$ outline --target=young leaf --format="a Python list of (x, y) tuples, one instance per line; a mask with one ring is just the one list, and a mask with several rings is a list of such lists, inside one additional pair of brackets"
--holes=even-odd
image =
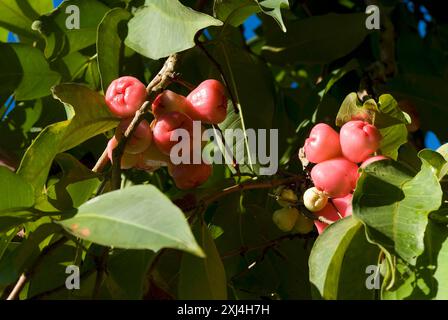
[(181, 210), (177, 207), (162, 193), (152, 185), (138, 185), (115, 191), (97, 197), (81, 205), (73, 217), (59, 222), (66, 230), (76, 236), (102, 245), (126, 249), (149, 249), (155, 251), (165, 248), (173, 248), (183, 250), (199, 256), (203, 256), (203, 252), (196, 242)]
[(223, 25), (221, 21), (202, 13), (195, 11), (190, 8), (183, 5), (177, 0), (166, 1), (150, 0), (146, 0), (145, 5), (135, 13), (135, 16), (128, 22), (128, 35), (125, 41), (126, 45), (141, 54), (152, 59), (156, 60), (187, 49), (194, 47), (194, 36), (200, 30), (212, 26), (218, 26)]

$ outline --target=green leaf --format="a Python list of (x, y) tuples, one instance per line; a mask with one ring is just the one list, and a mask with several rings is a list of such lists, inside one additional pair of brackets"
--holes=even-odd
[(12, 210), (20, 208), (29, 208), (33, 206), (34, 202), (34, 194), (33, 187), (29, 183), (13, 172), (5, 167), (0, 167), (0, 214), (7, 212), (12, 209)]
[(105, 15), (98, 28), (97, 43), (98, 63), (101, 79), (103, 91), (106, 91), (109, 85), (112, 81), (120, 76), (120, 69), (122, 57), (124, 53), (124, 46), (123, 42), (126, 36), (126, 22), (130, 19), (131, 15), (128, 11), (120, 8), (114, 8)]
[(59, 222), (69, 232), (79, 237), (102, 245), (128, 249), (148, 249), (156, 251), (162, 248), (174, 248), (186, 251), (202, 257), (203, 252), (194, 239), (183, 213), (168, 198), (152, 185), (139, 185), (111, 192), (92, 199), (79, 207), (75, 216)]
[(397, 260), (396, 273), (396, 280), (392, 288), (383, 287), (382, 292), (382, 299), (400, 300), (409, 299), (448, 299), (448, 230), (445, 225), (438, 224), (430, 220), (427, 226), (425, 234), (425, 251), (417, 260), (416, 266), (410, 266), (400, 259)]
[(51, 93), (50, 88), (60, 80), (60, 75), (50, 69), (48, 64), (40, 50), (23, 44), (4, 44), (0, 43), (0, 80), (2, 84), (0, 91), (0, 102), (2, 103), (6, 100), (8, 96), (14, 93), (16, 100), (31, 100), (50, 95)]
[(202, 13), (193, 10), (183, 5), (177, 0), (168, 1), (146, 0), (145, 5), (135, 13), (135, 15), (128, 23), (129, 30), (128, 35), (125, 41), (126, 45), (141, 54), (152, 59), (156, 60), (187, 49), (194, 47), (194, 36), (200, 30), (212, 26), (218, 26), (223, 25), (221, 21)]
[[(365, 281), (359, 281), (349, 280), (348, 273), (352, 276), (361, 279), (367, 277), (365, 270), (367, 266), (371, 264), (372, 260), (367, 258), (369, 250), (373, 250), (371, 245), (361, 239), (365, 239), (364, 230), (360, 221), (353, 217), (349, 217), (338, 221), (327, 228), (317, 239), (311, 252), (309, 260), (310, 280), (322, 298), (330, 300), (341, 299), (343, 295), (350, 291), (359, 293), (358, 299), (369, 297), (369, 293), (365, 286)], [(364, 250), (363, 256), (351, 257), (349, 265), (346, 260), (350, 253), (350, 250)], [(346, 268), (350, 269), (351, 272), (347, 272)], [(343, 291), (339, 288), (344, 287)], [(343, 275), (344, 279), (340, 279)], [(349, 281), (349, 285), (345, 282)]]
[(448, 167), (447, 162), (443, 155), (438, 152), (435, 152), (429, 149), (423, 149), (425, 150), (421, 150), (418, 154), (419, 158), (424, 159), (432, 168), (434, 173), (439, 179), (439, 180), (443, 178), (447, 173), (448, 171)]
[(225, 21), (226, 23), (236, 27), (240, 26), (248, 17), (255, 13), (261, 12), (261, 8), (255, 0), (215, 0), (213, 9), (215, 17), (222, 21)]
[(33, 21), (39, 17), (39, 15), (52, 11), (53, 5), (51, 0), (28, 1), (18, 0), (2, 0), (0, 3), (0, 12), (2, 13), (0, 17), (0, 26), (26, 38), (37, 38), (38, 34), (32, 31), (31, 27)]
[(60, 227), (55, 224), (48, 224), (48, 223), (40, 226), (33, 232), (29, 235), (27, 239), (20, 244), (17, 248), (6, 255), (4, 257), (0, 262), (0, 285), (7, 285), (17, 281), (21, 273), (32, 264), (39, 255), (41, 251), (46, 244), (45, 240), (49, 240), (53, 234), (60, 230)]
[[(46, 43), (45, 52), (45, 57), (50, 58), (61, 57), (88, 47), (96, 43), (97, 29), (103, 17), (109, 10), (107, 6), (96, 0), (91, 0), (87, 1), (81, 0), (66, 0), (55, 10), (49, 14), (40, 17), (38, 21), (34, 23), (34, 27), (39, 31), (44, 38)], [(75, 28), (68, 28), (66, 23), (72, 23), (75, 18), (79, 18), (79, 29)], [(68, 6), (75, 6), (80, 9), (77, 17), (78, 12), (66, 11)]]
[(369, 101), (364, 104), (360, 102), (358, 98), (357, 93), (353, 92), (348, 94), (343, 101), (336, 117), (336, 126), (342, 127), (345, 123), (350, 121), (354, 119), (361, 118), (368, 120), (372, 120), (375, 114), (378, 110), (376, 103)]
[(198, 237), (200, 240), (200, 244), (203, 249), (206, 256), (205, 258), (200, 258), (187, 254), (183, 255), (180, 272), (180, 278), (179, 282), (178, 295), (180, 299), (197, 300), (208, 300), (212, 299), (223, 300), (227, 300), (227, 284), (225, 270), (220, 256), (213, 239), (204, 222), (199, 228)]
[(0, 262), (1, 260), (12, 240), (16, 235), (19, 230), (19, 229), (15, 227), (5, 232), (0, 233)]
[[(240, 165), (241, 172), (260, 172), (261, 168), (267, 167), (268, 165), (259, 161), (256, 157), (256, 152), (253, 137), (251, 138), (249, 129), (254, 129), (253, 133), (256, 135), (260, 133), (259, 129), (267, 129), (266, 135), (268, 139), (271, 131), (267, 130), (272, 127), (274, 109), (275, 111), (275, 90), (271, 73), (264, 63), (257, 57), (229, 41), (224, 41), (218, 43), (212, 47), (215, 57), (223, 67), (224, 72), (229, 80), (230, 89), (237, 100), (239, 112), (235, 114), (233, 106), (229, 103), (227, 119), (218, 126), (223, 131), (229, 129), (240, 130), (245, 138), (239, 139), (232, 139), (238, 141), (231, 141), (230, 136), (225, 143), (232, 147), (235, 158)], [(270, 145), (268, 142), (266, 151), (272, 158), (276, 153), (276, 151), (271, 152), (270, 147), (276, 148), (276, 143)], [(246, 94), (249, 92), (258, 92), (255, 95)]]
[(40, 195), (48, 174), (52, 162), (56, 155), (72, 148), (95, 136), (113, 128), (117, 125), (118, 121), (109, 111), (105, 103), (103, 96), (82, 85), (76, 84), (63, 84), (53, 88), (53, 96), (64, 104), (70, 119), (53, 124), (45, 128), (38, 136), (27, 150), (18, 169), (18, 173), (27, 181), (33, 185), (36, 195)]
[(315, 16), (304, 19), (292, 21), (286, 25), (288, 32), (283, 34), (271, 32), (267, 37), (267, 43), (262, 47), (263, 55), (271, 62), (280, 65), (300, 63), (319, 63), (324, 64), (345, 56), (359, 46), (370, 31), (365, 26), (366, 15), (364, 13), (344, 14), (331, 14), (320, 16)]
[(430, 212), (438, 209), (442, 201), (442, 191), (440, 185), (431, 165), (426, 160), (422, 159), (421, 171), (414, 176), (405, 166), (393, 161), (378, 161), (365, 168), (358, 182), (353, 199), (353, 205), (354, 215), (363, 221), (367, 228), (367, 233), (370, 239), (392, 253), (396, 253), (409, 264), (415, 265), (416, 259), (424, 251), (424, 234)]
[(279, 25), (283, 32), (287, 32), (287, 29), (283, 21), (281, 13), (281, 9), (284, 8), (289, 8), (289, 1), (287, 0), (265, 0), (259, 3), (259, 4), (262, 9), (264, 13), (274, 18)]
[(389, 94), (384, 94), (379, 97), (378, 105), (379, 111), (375, 119), (375, 124), (380, 131), (382, 138), (379, 150), (384, 155), (397, 160), (399, 147), (408, 141), (408, 133), (406, 127), (407, 121), (402, 111), (398, 107), (397, 101)]

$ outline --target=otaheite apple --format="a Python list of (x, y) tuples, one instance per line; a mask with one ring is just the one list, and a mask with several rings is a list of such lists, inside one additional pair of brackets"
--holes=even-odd
[(298, 198), (295, 192), (292, 190), (288, 188), (286, 188), (282, 190), (278, 198), (277, 202), (283, 207), (287, 207), (292, 206), (297, 204)]
[[(134, 131), (133, 135), (127, 140), (125, 148), (125, 153), (137, 154), (142, 152), (150, 146), (152, 142), (153, 137), (152, 136), (152, 131), (149, 124), (146, 120), (142, 120), (138, 125)], [(119, 125), (116, 131), (115, 136), (119, 141), (122, 136), (132, 121), (129, 117), (128, 119), (122, 120)]]
[(315, 163), (319, 163), (323, 161), (342, 156), (340, 144), (339, 135), (333, 128), (328, 125), (323, 123), (319, 123), (313, 127), (310, 133), (309, 138), (306, 139), (304, 147), (306, 157), (310, 162)]
[(353, 211), (352, 208), (352, 204), (353, 194), (349, 194), (344, 197), (331, 199), (332, 202), (335, 207), (341, 216), (344, 217), (351, 215), (352, 215)]
[(314, 222), (310, 219), (299, 213), (297, 220), (294, 226), (293, 231), (294, 231), (300, 234), (306, 234), (310, 233), (313, 229)]
[(124, 76), (113, 81), (109, 86), (106, 92), (105, 101), (111, 112), (121, 118), (127, 118), (133, 116), (135, 113), (141, 106), (147, 98), (146, 86), (136, 78), (128, 76)]
[(171, 136), (175, 130), (182, 129), (186, 130), (189, 135), (190, 139), (193, 139), (193, 122), (191, 118), (184, 114), (179, 112), (171, 112), (162, 115), (158, 118), (154, 126), (153, 131), (153, 139), (155, 143), (161, 152), (167, 155), (169, 155), (172, 147), (180, 141), (171, 141)]
[(171, 112), (175, 111), (185, 113), (189, 110), (193, 108), (191, 104), (187, 98), (170, 90), (165, 90), (157, 96), (152, 105), (152, 111), (155, 117), (158, 118), (162, 115)]
[(340, 143), (342, 152), (345, 157), (352, 162), (359, 163), (365, 160), (375, 152), (376, 152), (380, 145), (381, 135), (379, 131), (375, 126), (363, 121), (350, 121), (343, 125), (340, 131)]
[(188, 108), (184, 111), (194, 120), (198, 120), (210, 124), (219, 124), (226, 118), (227, 112), (227, 101), (226, 90), (222, 83), (213, 79), (209, 79), (204, 81), (187, 96), (187, 100), (191, 103), (192, 108)]
[(156, 144), (152, 144), (140, 154), (139, 159), (136, 165), (136, 168), (153, 172), (154, 168), (159, 168), (163, 166), (167, 166), (170, 161), (169, 157), (161, 152), (155, 145)]
[(312, 212), (316, 212), (321, 210), (326, 206), (328, 201), (328, 197), (324, 192), (319, 190), (315, 187), (313, 187), (306, 190), (303, 195), (303, 201), (306, 208)]
[(174, 165), (170, 163), (168, 166), (168, 170), (170, 175), (173, 179), (175, 183), (178, 188), (183, 190), (195, 188), (206, 182), (212, 173), (212, 165), (204, 163), (198, 164), (184, 164)]
[(276, 224), (279, 229), (285, 232), (289, 232), (293, 229), (300, 214), (297, 208), (283, 208), (282, 209), (276, 210), (273, 214), (272, 218), (274, 223)]
[[(335, 221), (339, 220), (341, 218), (338, 213), (334, 206), (329, 202), (322, 210), (316, 213), (315, 214), (319, 216), (322, 216), (329, 220), (334, 222)], [(328, 226), (328, 224), (315, 219), (314, 223), (317, 229), (319, 234), (321, 234)]]
[(358, 171), (358, 166), (354, 163), (344, 158), (335, 158), (337, 159), (328, 160), (320, 163), (314, 166), (311, 172), (311, 177), (315, 186), (318, 190), (322, 191), (329, 197), (342, 197), (352, 192), (356, 186), (356, 183), (359, 176)]

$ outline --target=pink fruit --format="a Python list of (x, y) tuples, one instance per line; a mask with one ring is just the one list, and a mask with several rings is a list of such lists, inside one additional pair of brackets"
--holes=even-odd
[(350, 121), (343, 125), (340, 131), (340, 143), (343, 155), (349, 160), (356, 163), (362, 162), (365, 160), (379, 148), (381, 137), (380, 133), (376, 127), (364, 121)]
[(331, 198), (338, 197), (343, 197), (352, 192), (356, 185), (357, 180), (359, 176), (358, 171), (358, 166), (354, 163), (344, 158), (338, 158), (329, 160), (319, 163), (312, 168), (311, 177), (316, 188), (326, 194)]
[[(124, 152), (121, 158), (121, 169), (129, 169), (133, 167), (137, 164), (139, 158), (139, 154), (131, 154)], [(117, 148), (118, 142), (114, 135), (109, 141), (107, 147), (107, 153), (109, 160), (110, 158), (111, 163), (113, 163), (113, 149)]]
[(175, 111), (185, 113), (189, 110), (193, 108), (191, 104), (187, 99), (187, 98), (174, 92), (169, 90), (166, 90), (157, 96), (152, 105), (152, 111), (155, 117), (158, 118), (163, 114)]
[[(146, 120), (142, 120), (137, 127), (134, 132), (132, 136), (128, 140), (125, 147), (125, 152), (132, 154), (137, 154), (142, 152), (148, 148), (151, 144), (153, 138), (152, 135), (152, 131), (149, 124)], [(116, 131), (115, 136), (119, 141), (130, 124), (133, 119), (129, 118), (128, 119), (122, 120), (119, 125)]]
[[(315, 213), (318, 216), (322, 216), (327, 219), (331, 221), (336, 221), (340, 219), (340, 217), (337, 212), (334, 206), (330, 203), (328, 203), (325, 207), (325, 208), (320, 211)], [(317, 220), (315, 220), (314, 223), (317, 229), (319, 234), (321, 234), (328, 226), (329, 225), (325, 223)]]
[(304, 147), (306, 157), (310, 162), (315, 163), (319, 163), (323, 161), (342, 156), (339, 140), (339, 135), (333, 128), (328, 125), (323, 123), (318, 123), (320, 124), (315, 125), (311, 131), (309, 138), (306, 139)]
[(112, 113), (121, 118), (127, 118), (133, 116), (147, 98), (147, 94), (145, 85), (137, 79), (129, 76), (125, 76), (115, 80), (108, 87), (105, 97), (106, 103)]
[(191, 140), (193, 136), (193, 122), (191, 118), (184, 114), (179, 112), (172, 112), (161, 115), (155, 124), (153, 130), (153, 139), (156, 145), (162, 153), (169, 155), (172, 147), (180, 141), (170, 141), (170, 138), (173, 132), (178, 129), (185, 129), (189, 134)]
[(352, 202), (353, 194), (348, 194), (347, 196), (339, 198), (334, 198), (331, 200), (333, 204), (342, 217), (344, 217), (352, 215)]
[(210, 124), (219, 124), (226, 118), (227, 112), (227, 99), (225, 87), (219, 81), (212, 79), (204, 81), (186, 97), (191, 104), (192, 108), (187, 108), (186, 113), (194, 120), (198, 120)]
[(206, 182), (212, 173), (212, 166), (208, 164), (202, 163), (200, 164), (181, 164), (177, 165), (169, 164), (168, 169), (170, 175), (173, 179), (177, 187), (182, 190), (195, 188), (202, 184)]
[(375, 156), (371, 157), (366, 160), (361, 164), (360, 168), (364, 168), (371, 164), (372, 163), (377, 161), (386, 160), (390, 158), (380, 155), (379, 156)]

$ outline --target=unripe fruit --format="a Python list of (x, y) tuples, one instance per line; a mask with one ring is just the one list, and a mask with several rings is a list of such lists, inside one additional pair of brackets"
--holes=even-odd
[(320, 163), (314, 166), (311, 172), (311, 177), (316, 188), (321, 191), (325, 192), (326, 195), (332, 198), (335, 197), (343, 197), (352, 192), (356, 185), (357, 180), (359, 176), (358, 171), (358, 166), (354, 163), (344, 158), (335, 158), (337, 159), (328, 160)]
[[(126, 143), (125, 150), (126, 153), (135, 154), (141, 153), (145, 150), (151, 145), (153, 137), (152, 135), (152, 131), (149, 124), (146, 120), (142, 120), (136, 128), (133, 133), (132, 137), (130, 137)], [(119, 141), (122, 136), (132, 121), (129, 117), (128, 119), (122, 120), (119, 125), (116, 131), (115, 136)]]
[(186, 97), (191, 104), (192, 107), (185, 111), (193, 120), (199, 120), (205, 123), (212, 124), (218, 124), (225, 120), (227, 113), (227, 99), (225, 87), (219, 81), (212, 79), (204, 81)]
[(390, 159), (384, 156), (380, 155), (378, 156), (374, 156), (369, 158), (362, 163), (360, 167), (361, 168), (363, 169), (372, 163), (378, 161)]
[(202, 184), (206, 182), (212, 173), (212, 166), (208, 164), (203, 163), (199, 164), (184, 164), (174, 165), (170, 163), (168, 166), (168, 170), (170, 175), (173, 179), (177, 187), (182, 190), (190, 189), (195, 188)]
[[(121, 169), (129, 169), (133, 167), (137, 164), (139, 158), (139, 154), (130, 154), (125, 152), (122, 154), (121, 161)], [(110, 158), (111, 163), (113, 163), (113, 149), (117, 148), (118, 143), (117, 139), (115, 137), (111, 137), (113, 138), (109, 140), (107, 147), (107, 153), (109, 160)]]
[(303, 199), (305, 207), (310, 211), (312, 212), (316, 212), (321, 210), (327, 205), (328, 201), (328, 196), (323, 192), (314, 187), (311, 188), (307, 189), (303, 195)]
[(294, 231), (300, 234), (306, 234), (310, 233), (313, 229), (314, 224), (313, 220), (310, 219), (301, 214), (299, 214), (297, 218), (297, 220), (294, 226), (293, 231)]
[[(326, 218), (331, 221), (336, 221), (340, 219), (340, 217), (337, 212), (334, 206), (330, 203), (328, 203), (325, 207), (325, 208), (320, 211), (316, 213), (316, 215), (325, 217)], [(314, 223), (317, 229), (319, 234), (321, 234), (328, 226), (329, 225), (318, 220), (315, 220)]]
[(276, 224), (279, 229), (285, 232), (289, 232), (293, 229), (300, 214), (299, 211), (295, 208), (281, 208), (283, 209), (276, 210), (273, 214), (272, 218), (274, 223)]
[(174, 92), (169, 90), (166, 90), (157, 96), (152, 105), (152, 111), (155, 117), (158, 118), (162, 115), (171, 112), (175, 111), (183, 113), (187, 113), (187, 111), (193, 108), (190, 102), (185, 97)]
[(155, 145), (156, 144), (152, 144), (145, 150), (140, 154), (139, 160), (136, 167), (137, 167), (144, 170), (151, 170), (145, 168), (153, 168), (157, 167), (158, 168), (163, 166), (167, 166), (170, 161), (170, 157), (166, 155), (161, 152)]
[(348, 194), (347, 196), (339, 198), (334, 198), (331, 200), (333, 204), (339, 213), (342, 217), (346, 217), (352, 215), (353, 211), (352, 208), (352, 204), (353, 194)]
[(306, 139), (304, 147), (306, 157), (310, 162), (315, 163), (319, 163), (323, 161), (338, 157), (342, 155), (339, 139), (339, 135), (333, 128), (328, 125), (323, 123), (318, 123), (320, 124), (315, 125), (311, 131), (309, 138)]
[(147, 98), (147, 94), (145, 85), (137, 79), (129, 76), (125, 76), (115, 80), (110, 84), (106, 92), (105, 99), (107, 105), (112, 113), (121, 118), (127, 118), (133, 116)]
[(290, 189), (283, 189), (280, 194), (277, 201), (282, 207), (287, 207), (292, 206), (296, 204), (298, 200), (298, 198), (294, 191)]
[(153, 139), (155, 143), (161, 152), (167, 155), (169, 155), (172, 147), (180, 141), (170, 141), (170, 138), (173, 132), (178, 129), (185, 129), (189, 134), (191, 140), (193, 137), (193, 122), (191, 118), (184, 114), (179, 112), (172, 112), (161, 115), (155, 124), (153, 130)]
[(365, 160), (379, 148), (381, 137), (380, 133), (376, 127), (366, 122), (360, 121), (350, 121), (343, 125), (340, 131), (340, 143), (343, 155), (349, 160), (356, 163), (362, 162)]

